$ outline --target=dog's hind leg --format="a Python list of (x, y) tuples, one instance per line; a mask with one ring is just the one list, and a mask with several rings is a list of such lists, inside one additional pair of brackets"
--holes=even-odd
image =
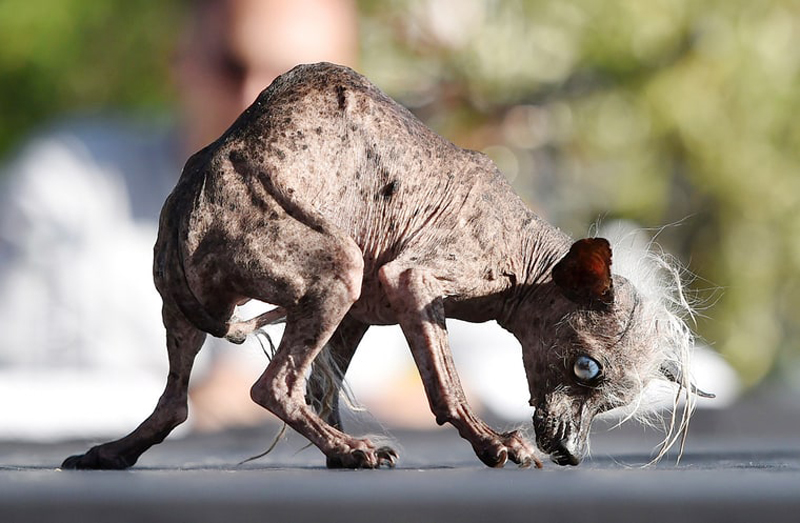
[(167, 332), (167, 343), (169, 359), (169, 372), (165, 389), (154, 411), (141, 425), (128, 435), (120, 439), (91, 448), (86, 454), (68, 457), (62, 464), (63, 469), (123, 469), (134, 465), (142, 453), (154, 445), (163, 441), (172, 430), (186, 419), (188, 414), (187, 395), (190, 374), (195, 357), (202, 345), (206, 334), (193, 326), (179, 313), (165, 306), (162, 311), (163, 319)]

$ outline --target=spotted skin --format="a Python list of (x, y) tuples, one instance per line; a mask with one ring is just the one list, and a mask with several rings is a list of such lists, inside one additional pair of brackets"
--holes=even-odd
[[(559, 464), (577, 464), (583, 455), (593, 415), (636, 394), (622, 368), (637, 368), (649, 360), (645, 349), (621, 335), (630, 325), (637, 292), (617, 275), (610, 281), (610, 251), (580, 255), (595, 265), (585, 275), (582, 260), (568, 260), (572, 240), (529, 210), (486, 156), (458, 147), (440, 137), (360, 75), (344, 67), (324, 63), (299, 66), (275, 80), (219, 139), (189, 158), (176, 187), (163, 206), (154, 257), (154, 282), (162, 297), (170, 360), (168, 384), (153, 414), (130, 435), (65, 460), (64, 467), (110, 469), (131, 467), (142, 453), (161, 440), (186, 417), (186, 391), (191, 364), (207, 333), (240, 342), (252, 331), (280, 317), (287, 326), (274, 357), (251, 390), (251, 397), (321, 449), (330, 467), (371, 468), (395, 465), (397, 452), (343, 432), (337, 408), (321, 418), (308, 402), (322, 393), (306, 386), (306, 376), (325, 345), (332, 346), (343, 373), (369, 325), (400, 324), (418, 368), (436, 421), (453, 425), (486, 466), (501, 467), (509, 460), (522, 466), (541, 466), (536, 447), (517, 432), (499, 433), (482, 421), (467, 403), (448, 345), (446, 317), (476, 322), (495, 320), (519, 339), (530, 388), (537, 444)], [(595, 388), (581, 386), (570, 373), (575, 357), (586, 353), (603, 365), (603, 383)], [(277, 309), (246, 322), (233, 318), (234, 308), (252, 298), (277, 305)], [(574, 289), (553, 282), (553, 268), (564, 259), (560, 273)], [(593, 288), (606, 294), (593, 300)]]

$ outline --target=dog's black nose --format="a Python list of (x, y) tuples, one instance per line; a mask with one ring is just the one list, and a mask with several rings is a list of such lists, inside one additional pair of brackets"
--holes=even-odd
[(559, 445), (557, 449), (550, 454), (551, 460), (557, 464), (561, 466), (576, 466), (580, 464), (582, 460), (582, 457), (572, 454), (566, 450), (563, 446)]

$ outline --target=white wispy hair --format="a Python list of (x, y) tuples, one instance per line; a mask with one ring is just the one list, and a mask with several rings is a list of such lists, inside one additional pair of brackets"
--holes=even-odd
[[(643, 326), (640, 331), (644, 340), (652, 345), (649, 352), (652, 356), (647, 365), (637, 369), (630, 369), (633, 379), (639, 383), (641, 392), (634, 402), (616, 412), (622, 414), (619, 425), (632, 418), (646, 425), (663, 429), (665, 435), (658, 448), (657, 454), (649, 464), (654, 464), (662, 458), (679, 442), (678, 463), (683, 453), (690, 420), (695, 409), (697, 398), (693, 391), (691, 355), (696, 342), (693, 328), (697, 312), (697, 300), (689, 295), (687, 287), (694, 277), (675, 257), (665, 252), (656, 241), (663, 228), (652, 231), (637, 228), (628, 222), (615, 222), (598, 228), (598, 235), (606, 237), (612, 245), (613, 259), (612, 271), (631, 282), (641, 296)], [(664, 390), (673, 392), (665, 410)]]

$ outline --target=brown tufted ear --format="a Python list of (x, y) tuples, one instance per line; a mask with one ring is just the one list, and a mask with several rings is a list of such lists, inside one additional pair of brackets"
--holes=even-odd
[(575, 241), (569, 251), (554, 267), (552, 272), (554, 282), (571, 301), (591, 308), (602, 307), (612, 304), (614, 299), (611, 272), (612, 254), (609, 242), (602, 238), (589, 238)]

